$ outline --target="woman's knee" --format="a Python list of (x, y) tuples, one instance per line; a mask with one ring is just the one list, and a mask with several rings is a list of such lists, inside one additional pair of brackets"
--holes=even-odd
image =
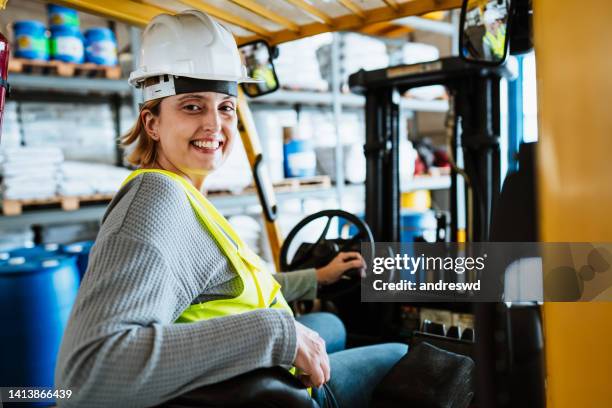
[(385, 354), (391, 356), (389, 357), (394, 358), (401, 359), (408, 351), (408, 345), (401, 343), (386, 343), (380, 345), (385, 347)]
[(408, 347), (406, 344), (398, 343), (383, 343), (375, 345), (369, 346), (362, 349), (364, 351), (369, 355), (370, 363), (379, 373), (385, 373), (391, 369), (401, 358), (405, 356), (408, 351)]
[(336, 399), (341, 407), (364, 407), (370, 399), (374, 389), (399, 360), (407, 353), (408, 345), (399, 343), (385, 343), (349, 349), (330, 355), (331, 374), (330, 387)]

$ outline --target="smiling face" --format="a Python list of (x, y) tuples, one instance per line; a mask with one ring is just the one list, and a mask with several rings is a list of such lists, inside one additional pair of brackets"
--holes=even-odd
[(141, 113), (147, 134), (156, 141), (157, 155), (156, 167), (183, 174), (189, 178), (196, 185), (200, 184), (208, 174), (219, 168), (231, 151), (237, 130), (236, 98), (224, 94), (212, 92), (197, 92), (166, 97), (162, 100), (159, 109), (159, 115), (155, 115), (150, 111), (144, 109)]

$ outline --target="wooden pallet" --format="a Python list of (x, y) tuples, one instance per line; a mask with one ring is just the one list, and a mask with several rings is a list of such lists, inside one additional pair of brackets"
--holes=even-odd
[[(273, 183), (274, 192), (284, 192), (297, 191), (309, 188), (322, 188), (331, 187), (331, 178), (325, 174), (320, 176), (316, 176), (299, 178), (288, 178)], [(252, 193), (256, 191), (255, 186), (250, 186), (245, 191), (245, 193)]]
[(329, 89), (325, 88), (317, 87), (311, 87), (297, 86), (284, 84), (280, 86), (282, 90), (298, 92), (311, 92), (325, 94), (329, 92)]
[(20, 58), (10, 58), (8, 68), (9, 72), (44, 75), (53, 75), (65, 77), (81, 77), (96, 78), (119, 79), (121, 76), (121, 68), (118, 66), (104, 66), (91, 63), (76, 64), (53, 60), (49, 61), (39, 60), (31, 60)]
[(305, 188), (311, 188), (318, 187), (320, 188), (331, 187), (331, 178), (325, 174), (320, 176), (316, 176), (300, 178), (289, 178), (278, 181), (273, 183), (274, 191), (296, 191)]
[(43, 199), (34, 199), (18, 200), (6, 199), (2, 201), (2, 213), (6, 216), (13, 216), (22, 214), (25, 211), (33, 209), (50, 208), (60, 208), (65, 211), (71, 211), (78, 210), (82, 204), (88, 203), (107, 203), (112, 199), (113, 195), (111, 194), (93, 194), (95, 195), (81, 196), (59, 196)]
[[(301, 178), (290, 178), (281, 180), (273, 183), (274, 192), (286, 192), (297, 191), (310, 188), (322, 188), (331, 187), (331, 177), (324, 175), (320, 176), (317, 176)], [(215, 196), (236, 195), (236, 193), (226, 190), (207, 190), (203, 192), (207, 195)], [(256, 192), (256, 186), (252, 185), (237, 194), (251, 194)]]

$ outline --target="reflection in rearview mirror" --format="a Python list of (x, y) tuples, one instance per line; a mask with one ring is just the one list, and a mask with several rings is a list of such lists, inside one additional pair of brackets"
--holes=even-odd
[(241, 85), (246, 94), (252, 97), (263, 95), (273, 92), (279, 88), (279, 82), (273, 64), (268, 44), (264, 41), (259, 40), (239, 47), (243, 62), (247, 69), (247, 75), (252, 78), (260, 80), (256, 83), (243, 83)]
[(507, 53), (507, 27), (509, 16), (510, 4), (510, 0), (491, 0), (487, 1), (469, 0), (464, 0), (462, 10), (462, 29), (460, 43), (461, 54), (464, 58), (471, 61), (482, 62), (493, 64), (498, 64), (503, 62)]

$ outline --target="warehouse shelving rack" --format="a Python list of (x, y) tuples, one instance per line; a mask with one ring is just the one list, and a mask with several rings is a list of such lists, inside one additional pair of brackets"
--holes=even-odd
[[(39, 92), (54, 91), (57, 95), (48, 98), (53, 99), (68, 95), (117, 95), (123, 97), (130, 97), (132, 90), (125, 79), (117, 80), (94, 78), (48, 76), (11, 73), (9, 81), (16, 92), (24, 93), (30, 91)], [(95, 221), (101, 219), (107, 205), (86, 206), (76, 211), (64, 211), (57, 209), (32, 210), (18, 216), (0, 216), (0, 227), (8, 228), (26, 225), (73, 222)], [(267, 109), (273, 106), (287, 107), (297, 104), (315, 106), (330, 107), (333, 103), (333, 92), (281, 90), (258, 98), (248, 99), (255, 109), (263, 108)], [(226, 214), (238, 208), (252, 207), (256, 211), (258, 202), (255, 193), (229, 195), (211, 195), (211, 201)], [(424, 189), (430, 190), (445, 189), (450, 186), (450, 176), (422, 177), (409, 182), (401, 190), (406, 192)], [(417, 112), (444, 112), (448, 110), (448, 102), (444, 100), (425, 101), (413, 99), (403, 99), (401, 105), (403, 110)], [(327, 187), (294, 192), (282, 192), (276, 194), (279, 200), (313, 198), (333, 198), (335, 194), (334, 188)], [(350, 94), (340, 94), (340, 100), (343, 107), (359, 109), (364, 107), (365, 101), (362, 96)], [(353, 196), (364, 197), (364, 185), (350, 185), (345, 188), (344, 193)]]
[(97, 78), (67, 77), (10, 73), (9, 76), (12, 89), (20, 91), (23, 90), (46, 91), (50, 90), (64, 93), (81, 94), (92, 93), (129, 95), (131, 90), (129, 85), (125, 79), (107, 79)]
[[(221, 21), (233, 32), (239, 44), (261, 38), (273, 45), (325, 32), (352, 31), (385, 36), (390, 38), (413, 31), (410, 27), (394, 24), (393, 20), (408, 16), (437, 12), (427, 16), (433, 19), (440, 19), (439, 11), (455, 8), (460, 5), (460, 0), (366, 0), (358, 3), (348, 0), (333, 3), (318, 1), (289, 0), (268, 3), (264, 9), (260, 3), (250, 0), (164, 1), (152, 0), (124, 1), (112, 0), (101, 2), (90, 0), (60, 0), (56, 3), (114, 20), (122, 21), (137, 27), (142, 27), (154, 16), (163, 12), (172, 14), (190, 8), (200, 9)], [(340, 141), (339, 130), (339, 119), (343, 109), (361, 109), (365, 104), (364, 97), (340, 93), (339, 42), (336, 33), (332, 45), (332, 69), (331, 92), (282, 91), (256, 99), (243, 99), (238, 110), (241, 120), (245, 125), (241, 134), (251, 165), (255, 166), (257, 155), (261, 156), (261, 147), (254, 125), (249, 104), (258, 109), (275, 105), (332, 106), (338, 146)], [(115, 106), (117, 129), (119, 129), (119, 106), (122, 98), (131, 96), (135, 107), (137, 102), (137, 96), (123, 80), (54, 77), (18, 74), (12, 73), (9, 78), (16, 90), (44, 92), (51, 90), (70, 95), (95, 94), (107, 96)], [(345, 188), (344, 183), (342, 149), (338, 147), (336, 151), (336, 173), (338, 181), (335, 188), (321, 193), (328, 197), (335, 195), (340, 205), (347, 194), (357, 192), (355, 188)], [(404, 99), (401, 106), (403, 111), (426, 111), (443, 112), (448, 110), (448, 103), (444, 101), (420, 101)], [(281, 241), (280, 234), (273, 220), (265, 219), (272, 251), (275, 256)], [(233, 202), (234, 206), (244, 208), (244, 201), (255, 198), (247, 196), (230, 196), (223, 199), (225, 203)], [(63, 213), (60, 218), (79, 219), (84, 215), (93, 216), (101, 213), (88, 209), (80, 213)], [(22, 221), (40, 222), (51, 219), (43, 214), (24, 215)], [(132, 45), (137, 50), (139, 43), (138, 29), (133, 28), (130, 34)], [(1, 217), (0, 226), (6, 223)]]

